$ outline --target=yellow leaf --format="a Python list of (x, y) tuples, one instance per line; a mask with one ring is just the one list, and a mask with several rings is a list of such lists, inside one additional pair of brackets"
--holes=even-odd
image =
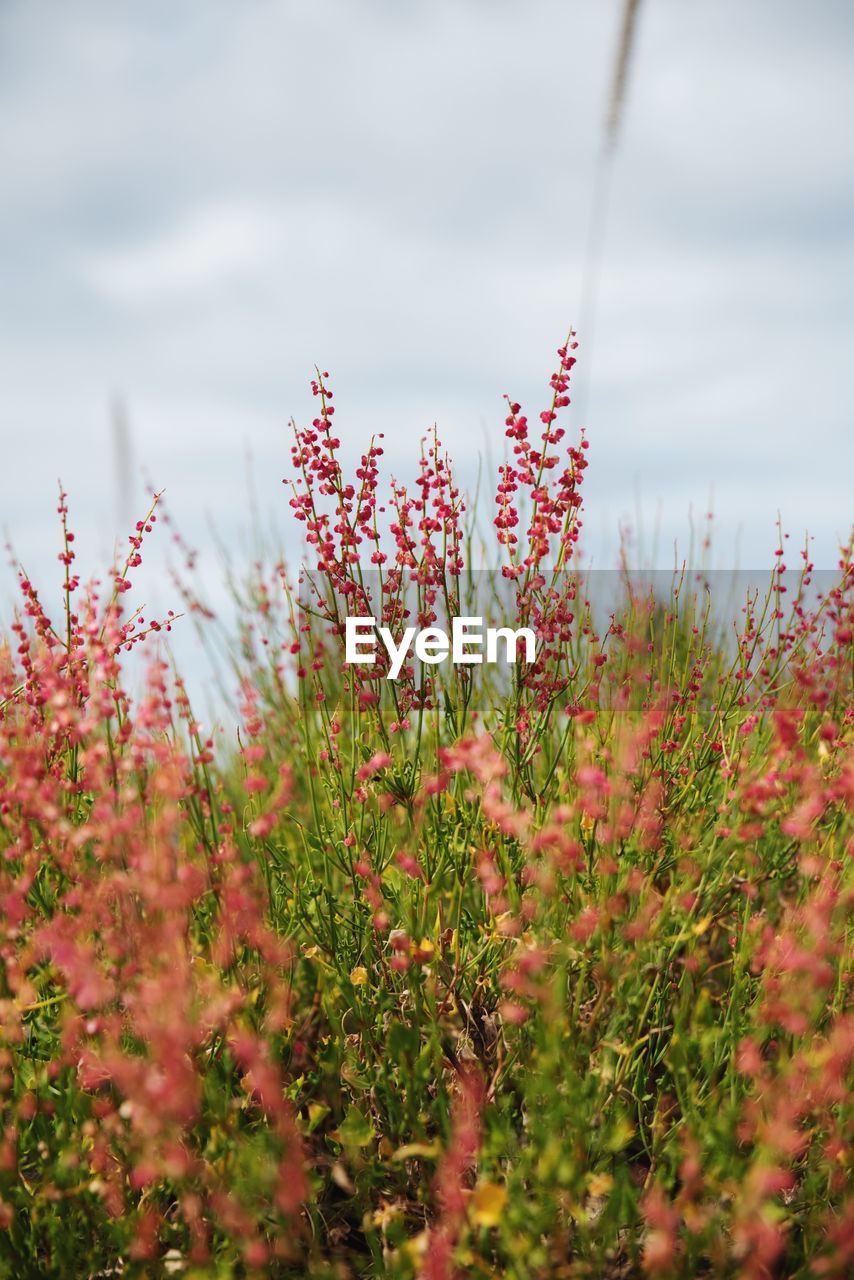
[(330, 1107), (322, 1103), (314, 1102), (309, 1104), (308, 1109), (309, 1132), (313, 1132), (317, 1127), (330, 1112)]
[(371, 1214), (367, 1215), (370, 1222), (375, 1226), (379, 1227), (383, 1231), (400, 1216), (401, 1210), (399, 1205), (384, 1200), (380, 1202), (380, 1207)]
[(366, 968), (362, 966), (357, 966), (350, 972), (350, 981), (355, 986), (362, 986), (367, 984), (368, 980), (368, 974)]
[(617, 1121), (607, 1141), (607, 1149), (612, 1152), (622, 1151), (634, 1135), (635, 1131), (634, 1127), (626, 1117), (620, 1117)]
[(403, 1243), (402, 1250), (411, 1259), (416, 1262), (420, 1262), (425, 1256), (428, 1244), (428, 1235), (427, 1231), (423, 1231)]
[(498, 1225), (507, 1199), (507, 1191), (505, 1187), (494, 1183), (485, 1182), (478, 1185), (474, 1192), (472, 1199), (472, 1219), (477, 1226), (492, 1227)]
[(604, 1196), (608, 1194), (613, 1185), (613, 1178), (610, 1174), (604, 1173), (593, 1173), (588, 1178), (588, 1189), (590, 1194), (595, 1197)]
[(412, 1143), (403, 1145), (393, 1153), (392, 1159), (398, 1163), (416, 1157), (435, 1158), (440, 1154), (441, 1148), (437, 1142), (427, 1144), (423, 1143)]
[(707, 915), (697, 922), (693, 927), (692, 931), (694, 935), (699, 937), (707, 930), (713, 919), (713, 916)]

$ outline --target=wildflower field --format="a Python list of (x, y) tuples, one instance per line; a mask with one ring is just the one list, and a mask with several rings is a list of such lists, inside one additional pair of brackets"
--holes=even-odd
[[(726, 626), (694, 572), (676, 574), (667, 593), (650, 591), (627, 570), (603, 612), (577, 562), (588, 442), (564, 435), (575, 341), (560, 349), (546, 410), (530, 421), (508, 400), (505, 453), (482, 534), (435, 436), (412, 459), (415, 479), (391, 480), (376, 439), (351, 477), (342, 471), (335, 404), (325, 374), (314, 383), (318, 416), (283, 458), (283, 506), (305, 546), (305, 567), (259, 562), (234, 584), (241, 620), (230, 650), (240, 727), (219, 740), (205, 731), (157, 636), (192, 619), (152, 618), (134, 604), (133, 571), (162, 525), (157, 496), (131, 536), (126, 559), (98, 586), (78, 582), (68, 500), (59, 499), (64, 610), (49, 617), (36, 584), (20, 574), (21, 605), (0, 642), (0, 1272), (5, 1277), (541, 1277), (845, 1277), (854, 1274), (852, 1159), (851, 859), (854, 798), (854, 564), (850, 546), (829, 578), (782, 543), (763, 592), (751, 592)], [(411, 663), (392, 681), (380, 650), (372, 667), (344, 663), (344, 617), (372, 613), (393, 631), (465, 614), (482, 583), (539, 637), (536, 658), (503, 671)], [(130, 696), (126, 653), (150, 648), (144, 691)], [(198, 601), (174, 602), (204, 628), (215, 626)]]

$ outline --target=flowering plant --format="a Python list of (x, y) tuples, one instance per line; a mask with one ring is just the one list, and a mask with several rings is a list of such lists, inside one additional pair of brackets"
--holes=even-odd
[(132, 579), (161, 508), (156, 496), (107, 592), (80, 587), (65, 495), (59, 500), (65, 611), (56, 625), (27, 576), (0, 657), (0, 1266), (4, 1275), (535, 1276), (848, 1276), (854, 1263), (850, 1161), (854, 1019), (850, 1006), (854, 571), (850, 546), (826, 583), (805, 556), (793, 581), (778, 558), (765, 595), (750, 594), (734, 639), (727, 639), (688, 573), (652, 593), (629, 577), (605, 614), (576, 562), (587, 441), (563, 445), (575, 339), (562, 346), (537, 441), (518, 403), (508, 401), (509, 460), (499, 468), (489, 578), (511, 623), (536, 630), (537, 652), (508, 675), (404, 662), (393, 682), (382, 654), (368, 667), (343, 662), (347, 616), (375, 616), (391, 634), (465, 616), (473, 591), (474, 527), (436, 435), (424, 441), (414, 488), (381, 482), (382, 445), (373, 440), (351, 480), (343, 473), (328, 374), (316, 377), (317, 418), (296, 432), (289, 503), (308, 547), (301, 584), (280, 564), (257, 567), (237, 590), (245, 625), (233, 649), (240, 727), (233, 750), (202, 730), (183, 686), (155, 656), (141, 697), (128, 694), (124, 654), (173, 626), (129, 609)]

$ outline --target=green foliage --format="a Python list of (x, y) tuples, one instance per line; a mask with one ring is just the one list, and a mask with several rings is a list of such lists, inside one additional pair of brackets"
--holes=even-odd
[[(202, 735), (184, 692), (155, 663), (144, 700), (130, 704), (117, 656), (135, 634), (117, 606), (69, 612), (66, 639), (56, 635), (28, 582), (12, 650), (0, 651), (0, 823), (2, 939), (0, 974), (0, 1276), (410, 1276), (415, 1277), (844, 1276), (853, 1258), (850, 1168), (854, 1018), (850, 1008), (852, 800), (852, 565), (846, 554), (836, 584), (809, 607), (803, 579), (785, 616), (774, 579), (764, 610), (752, 603), (734, 644), (714, 633), (707, 607), (677, 579), (670, 600), (628, 592), (601, 636), (585, 607), (536, 672), (389, 681), (344, 670), (335, 579), (308, 610), (275, 569), (240, 586), (245, 631), (232, 649), (241, 723), (237, 749), (217, 753)], [(567, 577), (546, 579), (519, 607), (543, 616), (584, 592)], [(443, 561), (430, 580), (454, 613), (465, 605), (465, 582)]]

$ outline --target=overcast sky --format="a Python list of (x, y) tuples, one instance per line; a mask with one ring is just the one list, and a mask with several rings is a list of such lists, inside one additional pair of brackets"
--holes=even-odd
[[(129, 406), (137, 506), (142, 500), (142, 470), (167, 491), (173, 515), (204, 554), (208, 511), (229, 543), (247, 522), (246, 455), (252, 453), (259, 503), (286, 523), (287, 419), (310, 414), (309, 381), (315, 361), (331, 371), (345, 449), (355, 456), (374, 429), (386, 430), (389, 461), (401, 478), (413, 473), (416, 438), (435, 422), (466, 478), (474, 478), (479, 451), (503, 451), (502, 392), (509, 392), (535, 412), (544, 406), (554, 349), (578, 314), (592, 185), (622, 4), (615, 0), (164, 0), (64, 4), (0, 0), (0, 522), (34, 575), (56, 574), (55, 481), (59, 474), (70, 492), (85, 565), (109, 555), (118, 526), (117, 470), (107, 405), (117, 391)], [(690, 509), (704, 514), (713, 489), (720, 563), (756, 567), (769, 561), (778, 507), (794, 537), (809, 527), (819, 564), (830, 565), (852, 519), (851, 375), (854, 347), (854, 75), (854, 8), (848, 0), (644, 0), (612, 190), (585, 420), (592, 444), (587, 501), (588, 549), (598, 564), (612, 563), (617, 524), (640, 506), (648, 551), (659, 519), (658, 564), (672, 564), (674, 538), (687, 551)]]

